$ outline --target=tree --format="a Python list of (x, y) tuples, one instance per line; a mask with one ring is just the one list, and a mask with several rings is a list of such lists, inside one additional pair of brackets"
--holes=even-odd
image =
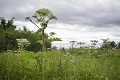
[(120, 49), (120, 42), (117, 43), (117, 48)]
[[(42, 52), (44, 52), (45, 41), (44, 40), (44, 31), (47, 27), (48, 26), (48, 22), (53, 19), (56, 19), (57, 21), (57, 17), (53, 15), (53, 13), (48, 9), (42, 8), (44, 9), (40, 9), (36, 11), (32, 17), (26, 17), (26, 20), (28, 20), (32, 23), (37, 27), (38, 27), (39, 31), (41, 31), (42, 35)], [(37, 24), (38, 22), (40, 25), (39, 27)], [(33, 20), (34, 18), (35, 20), (36, 21)], [(40, 26), (41, 26), (41, 27), (40, 28)]]
[(4, 17), (0, 17), (0, 46), (2, 46), (2, 48), (6, 49), (4, 50), (11, 49), (15, 48), (16, 44), (15, 37), (16, 37), (15, 30), (16, 26), (13, 24), (14, 20), (14, 16), (11, 20), (5, 20)]
[(116, 45), (115, 41), (111, 41), (113, 42), (110, 42), (110, 44), (112, 48), (116, 48), (117, 45)]

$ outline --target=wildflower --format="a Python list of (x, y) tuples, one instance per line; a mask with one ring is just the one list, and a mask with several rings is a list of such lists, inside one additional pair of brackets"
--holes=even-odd
[(74, 62), (74, 60), (70, 60), (70, 62)]
[(104, 76), (101, 76), (101, 78), (104, 78)]
[(67, 61), (65, 60), (61, 61), (63, 62)]
[(109, 80), (108, 77), (105, 77), (105, 80)]
[(66, 53), (68, 55), (71, 53)]
[(99, 57), (102, 55), (97, 55)]
[(63, 55), (66, 57), (68, 55)]

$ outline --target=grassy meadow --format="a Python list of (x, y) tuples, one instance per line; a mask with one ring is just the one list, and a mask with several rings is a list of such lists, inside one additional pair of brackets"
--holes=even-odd
[(78, 51), (73, 50), (63, 51), (49, 51), (33, 53), (34, 52), (24, 51), (24, 50), (19, 53), (1, 53), (0, 56), (0, 80), (120, 80), (120, 51), (115, 50), (111, 50), (107, 53), (105, 53), (101, 50), (94, 50), (91, 52), (88, 51), (90, 50), (85, 50), (81, 53)]

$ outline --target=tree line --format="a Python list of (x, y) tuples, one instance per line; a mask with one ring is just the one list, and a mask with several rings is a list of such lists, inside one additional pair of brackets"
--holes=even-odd
[[(17, 30), (16, 31), (16, 27), (18, 26), (14, 25), (14, 18), (10, 19), (12, 20), (7, 20), (3, 17), (1, 17), (0, 20), (0, 48), (1, 52), (3, 49), (4, 51), (9, 50), (13, 50), (18, 49), (18, 45), (16, 39), (27, 39), (30, 43), (30, 45), (25, 49), (27, 50), (35, 52), (40, 51), (41, 47), (41, 44), (37, 42), (39, 41), (37, 40), (41, 40), (41, 33), (37, 31), (38, 32), (35, 32), (31, 31), (24, 26), (22, 31), (21, 29)], [(51, 47), (51, 42), (46, 42), (46, 48), (49, 47)], [(45, 34), (45, 38), (48, 38), (48, 34), (46, 32)]]

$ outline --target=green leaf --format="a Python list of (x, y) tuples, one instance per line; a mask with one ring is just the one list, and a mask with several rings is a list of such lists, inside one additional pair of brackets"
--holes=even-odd
[(42, 44), (42, 40), (39, 40), (36, 42)]

